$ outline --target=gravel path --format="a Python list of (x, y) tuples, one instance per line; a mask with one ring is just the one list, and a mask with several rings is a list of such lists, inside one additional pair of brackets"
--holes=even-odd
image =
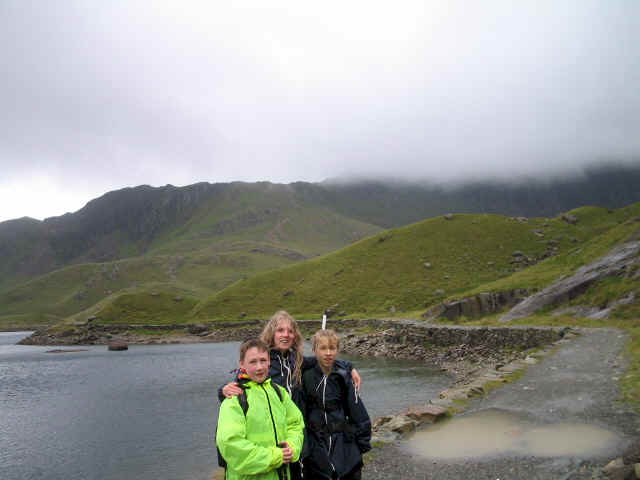
[(617, 380), (623, 374), (624, 365), (620, 355), (626, 339), (624, 332), (614, 329), (582, 329), (580, 335), (565, 342), (557, 351), (528, 367), (525, 375), (518, 380), (502, 386), (483, 397), (474, 399), (466, 410), (455, 418), (490, 409), (499, 409), (514, 412), (542, 426), (560, 423), (578, 423), (604, 428), (617, 434), (621, 440), (607, 451), (581, 456), (518, 456), (502, 454), (491, 457), (462, 458), (454, 461), (413, 455), (407, 452), (406, 445), (410, 438), (374, 450), (362, 474), (369, 480), (397, 478), (427, 480), (491, 479), (568, 480), (606, 478), (600, 469), (613, 458), (621, 456), (633, 446), (640, 445), (640, 416), (629, 407), (617, 401), (619, 391)]

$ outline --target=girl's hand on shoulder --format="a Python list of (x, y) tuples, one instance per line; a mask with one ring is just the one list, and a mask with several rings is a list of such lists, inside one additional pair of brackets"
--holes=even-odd
[(360, 391), (361, 385), (361, 381), (362, 381), (361, 377), (355, 368), (353, 368), (351, 372), (352, 379), (354, 384), (357, 391)]
[(234, 396), (240, 395), (243, 391), (242, 388), (240, 388), (239, 384), (235, 382), (231, 382), (224, 386), (222, 390), (223, 394), (226, 398), (230, 398)]

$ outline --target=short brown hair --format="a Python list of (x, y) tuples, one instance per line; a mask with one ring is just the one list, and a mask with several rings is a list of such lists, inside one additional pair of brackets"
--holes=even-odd
[(251, 348), (257, 348), (261, 352), (268, 352), (269, 350), (267, 346), (263, 341), (256, 337), (257, 338), (252, 338), (244, 341), (240, 346), (240, 361), (244, 361), (245, 353)]
[(339, 350), (340, 344), (340, 339), (338, 335), (334, 330), (330, 329), (326, 329), (324, 330), (320, 330), (315, 333), (312, 338), (312, 349), (315, 351), (318, 343), (320, 339), (327, 339), (331, 343), (335, 343)]

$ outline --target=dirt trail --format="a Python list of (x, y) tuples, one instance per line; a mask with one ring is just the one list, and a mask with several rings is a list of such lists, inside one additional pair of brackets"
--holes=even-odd
[(366, 478), (372, 480), (395, 478), (427, 480), (489, 479), (568, 480), (605, 478), (600, 469), (613, 458), (621, 456), (626, 449), (640, 440), (640, 416), (629, 407), (617, 401), (619, 395), (618, 380), (623, 374), (624, 366), (621, 354), (626, 338), (622, 331), (614, 329), (583, 329), (580, 336), (567, 341), (554, 353), (529, 366), (524, 376), (491, 392), (487, 396), (474, 399), (467, 410), (455, 418), (491, 409), (499, 409), (517, 414), (540, 426), (574, 423), (599, 427), (615, 433), (621, 439), (606, 451), (576, 456), (528, 456), (507, 454), (452, 460), (417, 456), (407, 452), (408, 439), (375, 450), (363, 473)]

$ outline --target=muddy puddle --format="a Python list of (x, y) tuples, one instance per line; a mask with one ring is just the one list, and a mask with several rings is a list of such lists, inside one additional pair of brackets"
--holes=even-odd
[(412, 454), (429, 458), (448, 459), (466, 457), (478, 457), (502, 455), (551, 457), (572, 456), (593, 456), (603, 453), (612, 448), (622, 439), (613, 432), (592, 425), (568, 423), (560, 423), (541, 425), (530, 421), (512, 412), (493, 409), (455, 417), (430, 426), (426, 429), (417, 432), (408, 439), (405, 448)]

